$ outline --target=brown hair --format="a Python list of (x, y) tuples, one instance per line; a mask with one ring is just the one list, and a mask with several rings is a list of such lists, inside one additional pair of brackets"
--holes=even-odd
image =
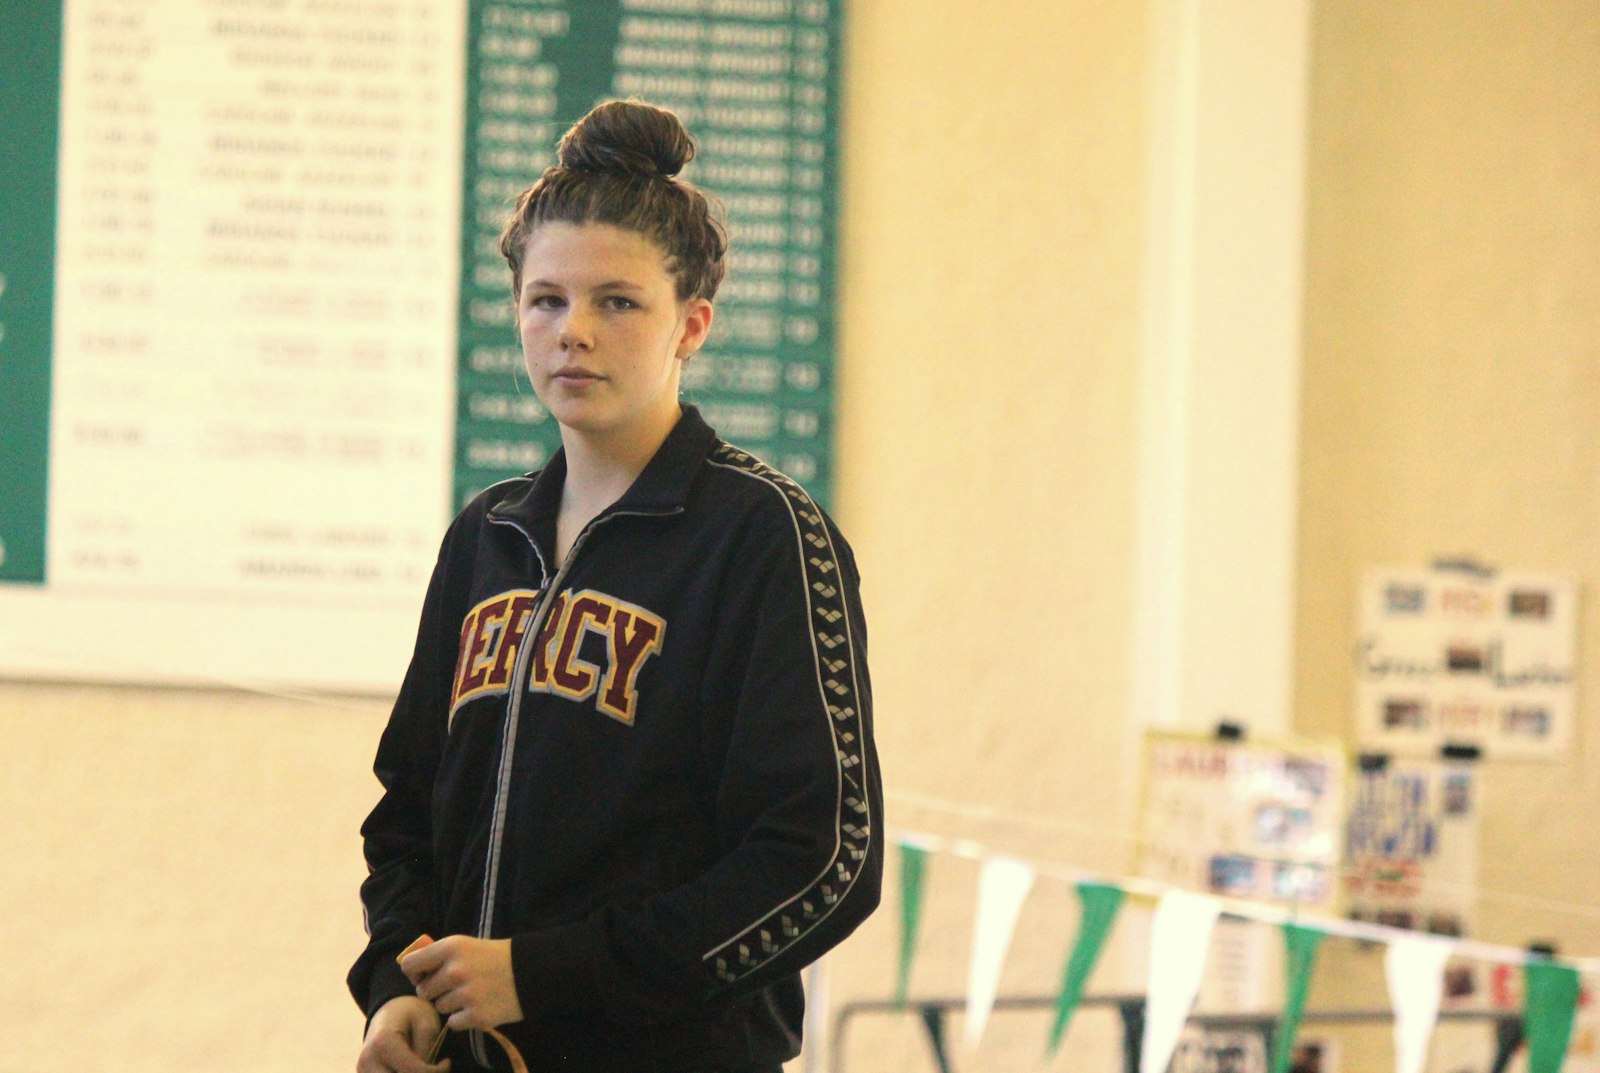
[(546, 169), (541, 178), (518, 196), (515, 209), (502, 234), (499, 246), (511, 269), (513, 297), (520, 291), (522, 257), (528, 238), (540, 224), (553, 221), (577, 224), (595, 222), (614, 225), (648, 237), (665, 253), (680, 302), (694, 297), (712, 300), (725, 272), (726, 231), (706, 194), (687, 182), (673, 178), (695, 156), (695, 145), (679, 118), (669, 111), (638, 100), (612, 100), (597, 106), (565, 133), (558, 146), (558, 164)]

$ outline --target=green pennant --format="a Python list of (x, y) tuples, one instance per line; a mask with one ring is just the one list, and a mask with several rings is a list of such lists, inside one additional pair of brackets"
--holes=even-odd
[(1078, 935), (1063, 974), (1062, 986), (1057, 998), (1056, 1013), (1049, 1040), (1048, 1053), (1053, 1055), (1057, 1050), (1078, 1004), (1088, 978), (1098, 960), (1123, 898), (1123, 891), (1118, 887), (1101, 883), (1081, 882), (1075, 886), (1083, 908)]
[(901, 856), (900, 869), (901, 904), (901, 942), (899, 955), (898, 978), (895, 999), (897, 1005), (904, 1005), (908, 995), (910, 975), (921, 914), (923, 880), (927, 851), (921, 847), (902, 842), (899, 846)]
[(1274, 1040), (1272, 1073), (1287, 1073), (1291, 1059), (1294, 1039), (1303, 1016), (1317, 950), (1323, 936), (1320, 931), (1290, 922), (1281, 924), (1285, 947), (1286, 961), (1286, 1002)]
[(1524, 967), (1525, 998), (1524, 1029), (1528, 1045), (1528, 1073), (1558, 1073), (1569, 1046), (1580, 988), (1579, 975), (1574, 968), (1542, 960), (1527, 962)]

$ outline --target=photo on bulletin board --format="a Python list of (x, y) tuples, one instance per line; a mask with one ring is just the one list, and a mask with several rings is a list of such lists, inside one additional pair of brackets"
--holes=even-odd
[(1485, 757), (1497, 759), (1553, 760), (1570, 751), (1575, 692), (1578, 588), (1571, 578), (1549, 574), (1443, 567), (1370, 569), (1363, 575), (1358, 602), (1358, 635), (1355, 646), (1356, 720), (1361, 747), (1409, 756), (1436, 755), (1444, 744), (1476, 746)]
[(1201, 735), (1152, 730), (1146, 735), (1136, 871), (1143, 876), (1202, 893), (1331, 909), (1341, 895), (1336, 882), (1343, 836), (1346, 757), (1338, 747), (1309, 744), (1281, 744), (1268, 741), (1227, 741)]

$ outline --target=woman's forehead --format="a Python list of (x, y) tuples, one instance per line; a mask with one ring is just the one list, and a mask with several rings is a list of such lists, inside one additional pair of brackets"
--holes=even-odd
[(596, 222), (574, 223), (551, 221), (539, 225), (530, 232), (524, 249), (524, 272), (531, 277), (564, 268), (571, 272), (602, 264), (646, 274), (657, 273), (664, 277), (669, 277), (666, 254), (652, 239), (635, 231), (609, 224)]

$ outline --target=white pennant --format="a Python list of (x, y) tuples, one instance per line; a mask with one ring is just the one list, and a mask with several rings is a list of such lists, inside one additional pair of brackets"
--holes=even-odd
[(1395, 939), (1388, 945), (1385, 960), (1386, 975), (1394, 1014), (1394, 1032), (1397, 1073), (1422, 1073), (1431, 1036), (1439, 1013), (1445, 964), (1451, 952), (1451, 944), (1436, 939), (1406, 936)]
[(1220, 903), (1214, 898), (1183, 891), (1170, 891), (1161, 897), (1152, 922), (1150, 975), (1139, 1073), (1164, 1073), (1171, 1061), (1178, 1039), (1200, 987), (1211, 935), (1220, 912)]
[(996, 997), (1001, 971), (1020, 911), (1034, 881), (1035, 869), (1027, 862), (1009, 857), (995, 856), (984, 859), (980, 872), (977, 899), (977, 912), (969, 970), (965, 1038), (968, 1046), (976, 1046), (981, 1038)]

